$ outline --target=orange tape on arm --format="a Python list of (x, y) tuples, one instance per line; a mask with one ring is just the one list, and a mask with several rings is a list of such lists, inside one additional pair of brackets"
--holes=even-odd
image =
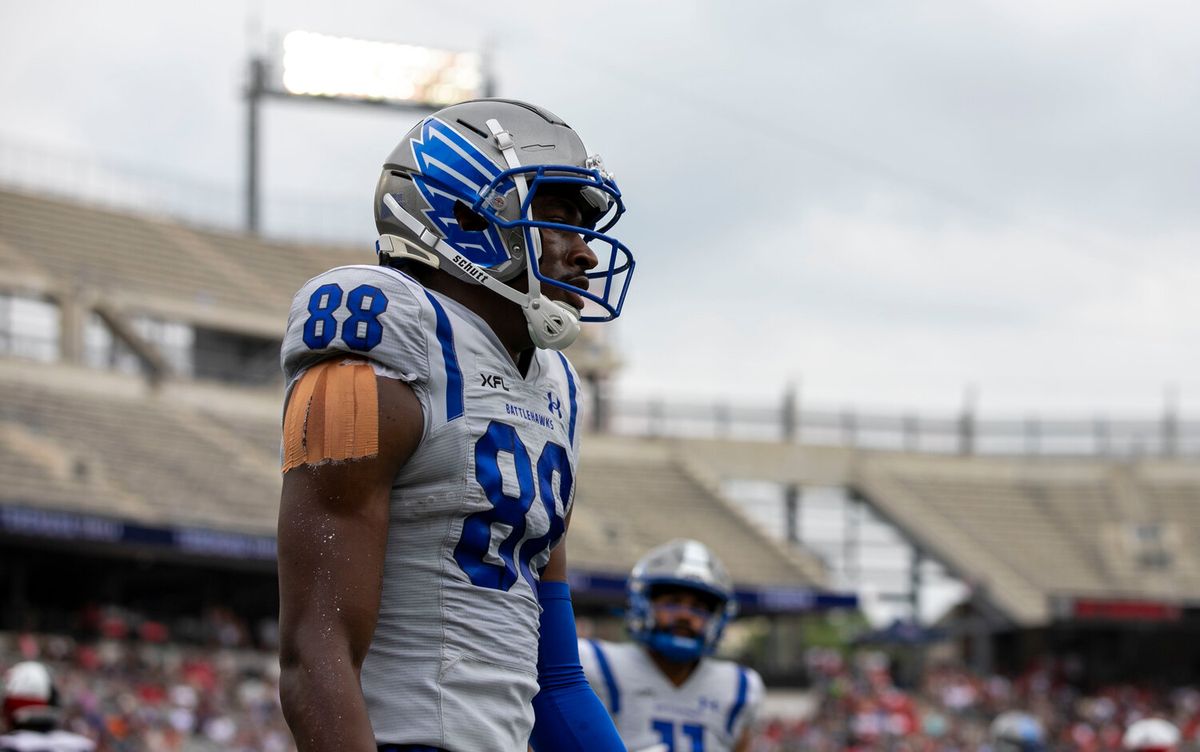
[(304, 465), (315, 465), (332, 461), (344, 461), (377, 456), (379, 451), (379, 400), (374, 371), (370, 364), (361, 360), (329, 360), (308, 369), (293, 387), (285, 415), (283, 431), (283, 472)]

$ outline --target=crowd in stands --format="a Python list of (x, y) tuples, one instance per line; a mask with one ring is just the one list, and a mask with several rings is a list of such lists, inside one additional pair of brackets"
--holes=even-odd
[[(282, 718), (278, 698), (278, 667), (270, 624), (253, 631), (230, 613), (218, 610), (181, 627), (149, 621), (118, 609), (99, 609), (89, 615), (89, 636), (85, 639), (49, 634), (0, 633), (0, 670), (24, 660), (39, 660), (51, 670), (61, 696), (64, 728), (96, 741), (99, 752), (288, 752), (295, 747)], [(990, 750), (988, 727), (999, 713), (1019, 707), (1041, 722), (1049, 751), (1117, 752), (1127, 726), (1142, 717), (1160, 717), (1172, 721), (1182, 733), (1184, 750), (1200, 750), (1200, 691), (1191, 687), (1160, 691), (1132, 685), (1114, 685), (1083, 694), (1071, 683), (1069, 662), (1047, 660), (1014, 679), (978, 675), (956, 665), (929, 666), (912, 689), (897, 687), (890, 662), (883, 652), (813, 649), (807, 654), (815, 711), (803, 719), (761, 718), (751, 752), (810, 752), (857, 751), (948, 752)]]
[(1019, 708), (1041, 723), (1047, 749), (1086, 752), (1119, 752), (1128, 725), (1145, 717), (1169, 719), (1182, 733), (1181, 750), (1200, 750), (1200, 691), (1195, 688), (1154, 689), (1128, 684), (1107, 686), (1084, 693), (1068, 678), (1075, 673), (1071, 661), (1047, 658), (1015, 679), (978, 675), (956, 664), (927, 667), (915, 688), (906, 691), (896, 685), (888, 656), (878, 651), (858, 651), (846, 657), (836, 650), (812, 649), (807, 657), (817, 707), (811, 717), (800, 720), (762, 719), (752, 752), (829, 752), (835, 749), (860, 752), (963, 752), (992, 749), (988, 731), (994, 719), (1003, 712)]
[(274, 650), (250, 647), (245, 626), (226, 612), (216, 611), (195, 622), (197, 633), (208, 637), (203, 643), (189, 644), (168, 640), (170, 632), (164, 624), (130, 619), (128, 614), (107, 612), (98, 636), (84, 640), (59, 635), (0, 634), (0, 669), (24, 660), (39, 660), (51, 670), (61, 699), (62, 728), (97, 741), (97, 752), (285, 752), (295, 748), (280, 711), (278, 696), (278, 663)]

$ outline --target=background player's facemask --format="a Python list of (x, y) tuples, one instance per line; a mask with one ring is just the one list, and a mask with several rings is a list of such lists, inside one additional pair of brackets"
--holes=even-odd
[(655, 630), (648, 638), (645, 643), (651, 650), (674, 662), (682, 663), (697, 660), (707, 652), (704, 640), (698, 637), (691, 637), (673, 634), (667, 631)]
[[(580, 321), (610, 321), (620, 314), (634, 266), (632, 254), (624, 244), (607, 234), (624, 212), (620, 191), (597, 157), (582, 157), (582, 144), (566, 124), (532, 121), (543, 129), (542, 141), (565, 140), (559, 146), (526, 142), (521, 147), (499, 118), (492, 117), (467, 132), (451, 126), (444, 116), (459, 107), (496, 107), (528, 125), (534, 114), (544, 120), (546, 116), (521, 104), (485, 101), (455, 106), (427, 119), (406, 141), (411, 151), (411, 166), (407, 172), (391, 171), (393, 178), (408, 178), (399, 184), (385, 173), (378, 198), (388, 215), (376, 218), (382, 230), (398, 223), (401, 234), (383, 233), (377, 245), (382, 260), (413, 260), (448, 271), (465, 280), (482, 285), (521, 307), (535, 346), (563, 350), (577, 338)], [(588, 289), (543, 276), (536, 260), (541, 257), (540, 227), (580, 234), (597, 258), (598, 266), (586, 272)], [(577, 195), (584, 224), (578, 226), (534, 219), (533, 202), (539, 190), (548, 188)], [(578, 294), (584, 301), (583, 312), (542, 294), (547, 285)], [(483, 229), (461, 227), (455, 209), (459, 203), (487, 222)], [(580, 163), (537, 162), (536, 157), (542, 150), (575, 154)], [(526, 292), (505, 284), (525, 272)], [(529, 164), (522, 164), (517, 147), (527, 151)]]

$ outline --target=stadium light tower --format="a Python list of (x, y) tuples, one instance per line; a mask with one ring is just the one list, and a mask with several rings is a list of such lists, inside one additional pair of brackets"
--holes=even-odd
[(494, 84), (483, 54), (476, 52), (457, 52), (410, 45), (345, 38), (295, 30), (285, 35), (280, 65), (271, 66), (261, 57), (251, 58), (246, 100), (247, 105), (245, 215), (246, 231), (257, 234), (260, 226), (259, 107), (264, 98), (354, 105), (426, 113), (462, 100), (494, 95)]

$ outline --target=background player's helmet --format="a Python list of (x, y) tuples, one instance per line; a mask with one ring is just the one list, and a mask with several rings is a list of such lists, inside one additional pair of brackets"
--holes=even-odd
[[(728, 621), (736, 615), (737, 607), (732, 581), (724, 566), (705, 545), (695, 540), (677, 539), (651, 550), (638, 561), (629, 577), (626, 625), (633, 638), (671, 660), (680, 661), (694, 660), (714, 650)], [(717, 599), (717, 608), (700, 636), (692, 638), (657, 630), (652, 600), (656, 587), (673, 586), (694, 590)]]
[(58, 694), (49, 672), (43, 664), (32, 660), (14, 664), (4, 675), (3, 716), (9, 728), (42, 731), (50, 730), (56, 727), (59, 719)]
[[(619, 315), (635, 263), (628, 248), (607, 233), (625, 211), (620, 191), (598, 156), (589, 155), (576, 132), (554, 114), (530, 104), (490, 98), (451, 105), (423, 119), (404, 138), (386, 160), (375, 194), (376, 225), (381, 237), (377, 245), (382, 263), (415, 262), (442, 269), (470, 283), (481, 284), (523, 308), (535, 346), (559, 349), (568, 346), (578, 334), (578, 321), (608, 321)], [(540, 258), (539, 227), (567, 230), (581, 235), (598, 258), (598, 266), (588, 272), (588, 290), (542, 276), (533, 258)], [(539, 190), (567, 191), (583, 215), (582, 226), (533, 220), (531, 202)], [(586, 301), (583, 312), (540, 295), (547, 284), (578, 294)], [(480, 229), (462, 226), (458, 220), (466, 208), (485, 221)], [(525, 273), (528, 293), (520, 292), (505, 284)]]
[(1178, 747), (1181, 737), (1179, 730), (1174, 724), (1166, 720), (1157, 718), (1147, 718), (1135, 722), (1129, 726), (1123, 738), (1123, 747), (1128, 750), (1134, 750), (1138, 752), (1170, 752)]
[(996, 717), (990, 727), (991, 749), (995, 752), (1038, 752), (1045, 749), (1045, 734), (1041, 723), (1029, 713), (1018, 711), (1008, 711)]

